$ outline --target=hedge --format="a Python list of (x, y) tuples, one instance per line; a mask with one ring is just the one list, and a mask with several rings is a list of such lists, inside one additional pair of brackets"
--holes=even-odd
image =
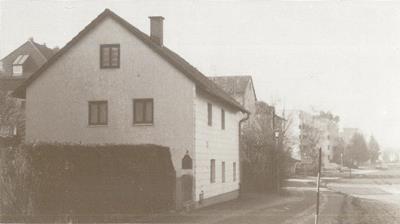
[[(61, 144), (38, 144), (36, 145), (24, 145), (12, 150), (3, 148), (2, 158), (12, 157), (18, 154), (19, 159), (12, 163), (8, 162), (8, 167), (3, 167), (3, 172), (7, 169), (21, 170), (20, 164), (26, 168), (10, 176), (11, 182), (17, 182), (21, 189), (14, 189), (17, 198), (12, 199), (20, 203), (3, 203), (2, 212), (13, 213), (23, 212), (34, 216), (49, 215), (86, 215), (129, 214), (140, 214), (168, 209), (174, 207), (175, 173), (168, 148), (155, 145), (83, 145)], [(6, 185), (10, 183), (0, 183)]]

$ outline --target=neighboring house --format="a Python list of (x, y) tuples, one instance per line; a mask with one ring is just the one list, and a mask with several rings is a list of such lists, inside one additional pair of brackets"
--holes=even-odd
[[(16, 49), (0, 60), (0, 90), (5, 94), (10, 93), (29, 77), (40, 67), (47, 62), (50, 57), (54, 55), (57, 49), (51, 49), (43, 45), (37, 43), (31, 38)], [(10, 136), (14, 136), (20, 133), (23, 133), (23, 124), (17, 124), (14, 122), (5, 122), (0, 125), (0, 136), (5, 137)], [(21, 111), (18, 112), (23, 112), (24, 108), (24, 100), (19, 100), (16, 102)]]
[(176, 191), (176, 203), (178, 208), (188, 204), (199, 206), (236, 198), (238, 194), (239, 184), (239, 125), (247, 110), (190, 64), (163, 44), (163, 17), (151, 17), (150, 36), (142, 32), (107, 8), (15, 91), (14, 95), (26, 99), (26, 142), (56, 142), (90, 144), (155, 144), (170, 147), (177, 178)]
[(5, 91), (12, 91), (20, 84), (29, 77), (52, 57), (57, 51), (57, 49), (51, 49), (43, 45), (37, 43), (31, 38), (16, 49), (0, 60), (0, 90)]
[(253, 83), (252, 76), (212, 76), (214, 77), (207, 77), (212, 80), (226, 92), (228, 93), (235, 99), (245, 108), (250, 112), (250, 120), (256, 112), (256, 105), (257, 99)]
[(271, 119), (271, 129), (276, 129), (282, 131), (285, 119), (282, 117), (277, 115), (274, 106), (269, 105), (265, 103), (268, 108), (268, 113), (264, 110), (260, 111), (260, 104), (265, 102), (259, 102), (258, 103), (252, 77), (253, 76), (213, 76), (208, 78), (210, 79), (223, 89), (224, 91), (228, 93), (241, 104), (244, 108), (250, 112), (249, 121), (245, 123), (251, 124), (255, 117), (261, 113), (267, 113), (267, 116)]

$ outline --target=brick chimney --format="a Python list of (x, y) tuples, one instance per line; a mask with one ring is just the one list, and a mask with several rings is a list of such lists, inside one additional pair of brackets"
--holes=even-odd
[(150, 21), (150, 36), (151, 40), (158, 44), (158, 45), (163, 46), (163, 23), (164, 17), (160, 16), (151, 16), (149, 17)]

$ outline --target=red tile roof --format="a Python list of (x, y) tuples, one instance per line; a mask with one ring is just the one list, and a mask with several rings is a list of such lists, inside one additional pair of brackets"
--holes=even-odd
[(148, 35), (144, 33), (110, 10), (106, 9), (96, 18), (89, 24), (76, 36), (61, 49), (30, 77), (14, 92), (14, 95), (18, 97), (24, 98), (25, 96), (26, 87), (28, 86), (35, 80), (49, 67), (63, 55), (70, 48), (95, 27), (106, 18), (111, 18), (139, 39), (185, 75), (195, 83), (202, 90), (233, 107), (243, 112), (248, 112), (240, 104), (227, 93), (210, 80), (204, 75), (180, 56), (164, 46), (161, 46), (153, 42)]

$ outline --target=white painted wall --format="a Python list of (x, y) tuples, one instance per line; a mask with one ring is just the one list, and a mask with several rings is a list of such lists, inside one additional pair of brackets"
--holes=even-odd
[[(197, 200), (202, 189), (206, 198), (239, 189), (239, 166), (238, 123), (242, 113), (225, 108), (226, 129), (221, 131), (221, 104), (213, 100), (215, 98), (197, 93), (195, 84), (122, 27), (108, 18), (67, 52), (35, 81), (27, 89), (26, 120), (26, 141), (31, 142), (41, 141), (92, 144), (112, 143), (123, 144), (133, 144), (152, 143), (170, 147), (173, 161), (178, 177), (189, 171), (181, 170), (181, 161), (187, 150), (193, 159), (195, 176), (194, 191)], [(148, 126), (133, 126), (133, 98), (154, 98), (154, 125)], [(119, 69), (100, 69), (99, 60), (100, 44), (120, 44), (121, 60), (121, 65)], [(93, 100), (108, 100), (108, 126), (88, 126), (88, 102)], [(216, 183), (210, 183), (210, 159), (216, 159)], [(207, 102), (211, 102), (213, 106), (213, 126), (209, 127), (207, 123)], [(226, 183), (221, 183), (221, 161), (226, 162)], [(233, 162), (236, 162), (236, 181), (233, 181)]]
[[(173, 161), (179, 177), (181, 173), (181, 160), (187, 150), (193, 158), (194, 138), (194, 109), (195, 87), (194, 83), (122, 27), (110, 19), (106, 19), (60, 58), (57, 62), (50, 67), (34, 82), (27, 89), (26, 120), (26, 138), (28, 142), (42, 141), (46, 142), (91, 143), (122, 143), (131, 144), (152, 143), (170, 147)], [(154, 98), (154, 125), (148, 126), (133, 126), (133, 98)], [(121, 65), (119, 69), (100, 69), (99, 60), (100, 44), (113, 44), (119, 42), (121, 49)], [(88, 102), (94, 100), (108, 100), (108, 126), (88, 126)]]
[[(234, 191), (239, 189), (239, 155), (238, 132), (238, 123), (242, 116), (240, 112), (230, 110), (206, 95), (198, 92), (195, 103), (196, 116), (195, 143), (195, 156), (196, 162), (194, 171), (196, 176), (195, 183), (195, 197), (197, 202), (199, 199), (199, 195), (203, 190), (205, 199), (214, 196), (224, 193)], [(216, 180), (214, 184), (210, 182), (210, 159), (216, 159)], [(208, 126), (208, 116), (207, 103), (211, 102), (213, 106), (212, 112), (213, 122), (212, 126)], [(221, 130), (221, 108), (225, 109), (225, 130)], [(222, 173), (221, 164), (225, 160), (225, 183), (222, 183)], [(236, 181), (233, 181), (233, 162), (236, 162)]]

